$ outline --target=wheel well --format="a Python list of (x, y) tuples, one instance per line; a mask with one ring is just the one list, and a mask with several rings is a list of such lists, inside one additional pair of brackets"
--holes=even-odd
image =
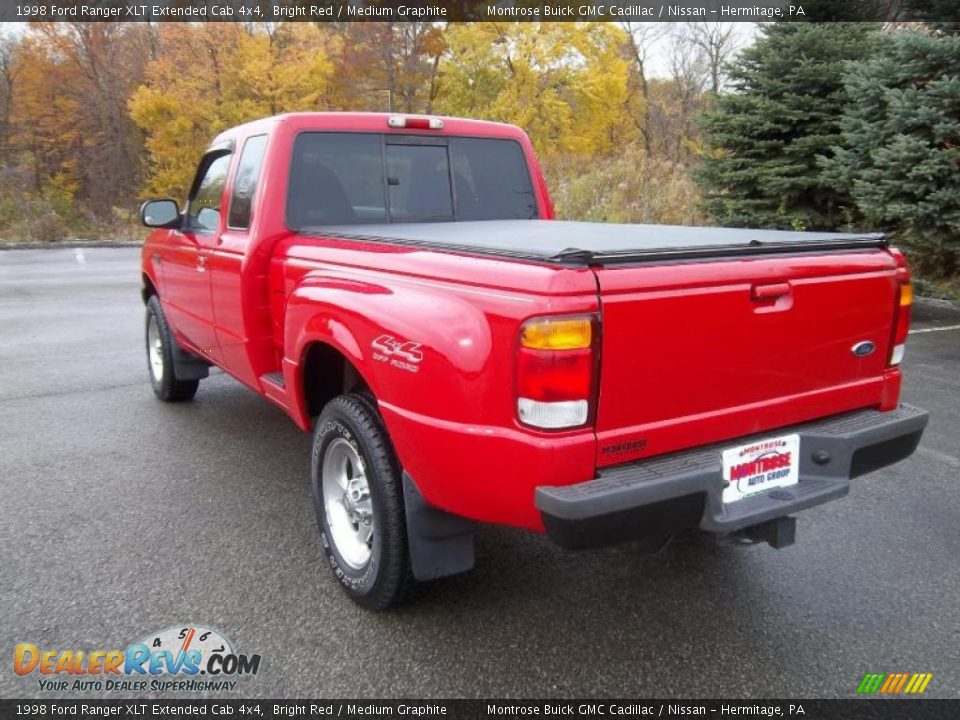
[(341, 353), (331, 346), (318, 341), (308, 348), (303, 363), (303, 387), (305, 406), (310, 417), (316, 417), (328, 402), (339, 395), (364, 389), (369, 391), (369, 387), (354, 365)]
[(148, 275), (146, 273), (142, 273), (142, 285), (141, 294), (144, 303), (147, 303), (150, 297), (157, 294), (156, 289)]

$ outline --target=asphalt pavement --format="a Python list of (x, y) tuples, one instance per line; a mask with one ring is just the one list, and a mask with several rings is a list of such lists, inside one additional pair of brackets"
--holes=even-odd
[(913, 337), (908, 342), (904, 401), (929, 409), (932, 419), (918, 452), (910, 460), (855, 481), (849, 497), (799, 514), (797, 545), (784, 549), (720, 545), (695, 536), (681, 538), (655, 556), (633, 545), (569, 554), (539, 536), (507, 528), (485, 527), (478, 534), (476, 571), (428, 586), (412, 604), (380, 615), (356, 608), (342, 593), (322, 561), (307, 483), (310, 440), (281, 411), (222, 373), (206, 379), (194, 403), (163, 405), (151, 395), (143, 347), (137, 248), (0, 251), (0, 697), (64, 696), (40, 691), (36, 674), (21, 678), (12, 672), (14, 645), (30, 641), (45, 649), (119, 649), (159, 629), (191, 623), (220, 630), (242, 652), (262, 655), (260, 672), (244, 681), (232, 695), (268, 697), (536, 697), (559, 696), (680, 697), (852, 697), (864, 673), (933, 672), (928, 697), (960, 697), (960, 326), (960, 311), (916, 307)]

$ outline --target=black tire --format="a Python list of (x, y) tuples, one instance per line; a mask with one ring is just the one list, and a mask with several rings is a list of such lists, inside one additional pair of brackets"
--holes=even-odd
[[(173, 356), (175, 340), (170, 330), (157, 295), (149, 297), (146, 308), (145, 336), (148, 372), (154, 394), (161, 400), (167, 402), (180, 402), (192, 399), (198, 390), (199, 380), (178, 380), (175, 374)], [(155, 356), (151, 354), (151, 343), (159, 341), (159, 349)], [(152, 327), (157, 329), (152, 341)], [(154, 366), (154, 358), (159, 360), (158, 366)]]
[[(400, 469), (381, 418), (372, 399), (356, 394), (338, 396), (327, 404), (318, 419), (314, 433), (311, 466), (311, 484), (323, 552), (335, 577), (348, 596), (358, 604), (368, 609), (381, 610), (402, 602), (413, 584), (409, 556)], [(342, 522), (350, 504), (345, 491), (342, 501), (324, 502), (324, 468), (337, 465), (339, 454), (350, 453), (350, 447), (362, 464), (362, 476), (368, 490), (369, 502), (363, 511), (372, 513), (373, 521), (368, 544), (369, 554), (365, 562), (357, 560), (357, 553), (347, 553), (347, 546), (338, 547), (337, 534), (330, 523), (338, 524), (339, 537), (355, 550), (359, 541), (352, 538)], [(328, 488), (335, 493), (337, 487), (328, 476)], [(350, 524), (359, 533), (360, 523)]]

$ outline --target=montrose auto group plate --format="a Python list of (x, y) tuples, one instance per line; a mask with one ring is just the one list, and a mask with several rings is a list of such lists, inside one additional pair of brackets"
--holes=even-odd
[(759, 440), (723, 451), (722, 456), (723, 475), (726, 485), (723, 491), (723, 503), (736, 502), (746, 497), (777, 488), (796, 484), (799, 479), (799, 449), (800, 439), (798, 434), (792, 434)]

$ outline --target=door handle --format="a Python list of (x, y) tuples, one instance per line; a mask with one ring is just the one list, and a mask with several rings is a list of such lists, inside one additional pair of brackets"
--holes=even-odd
[(778, 284), (757, 285), (753, 285), (751, 289), (751, 298), (754, 300), (773, 300), (790, 294), (791, 288), (789, 283), (776, 283)]

